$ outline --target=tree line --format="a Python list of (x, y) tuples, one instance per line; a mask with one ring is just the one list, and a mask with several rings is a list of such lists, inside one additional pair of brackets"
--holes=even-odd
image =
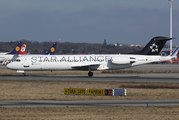
[[(136, 46), (126, 46), (128, 45), (119, 46), (119, 44), (116, 45), (118, 46), (111, 44), (107, 44), (107, 42), (105, 39), (104, 42), (102, 44), (92, 43), (80, 43), (64, 42), (58, 43), (57, 46), (55, 54), (83, 54), (81, 53), (90, 54), (113, 54), (126, 53), (130, 53), (134, 52), (139, 51), (143, 48), (142, 47)], [(27, 44), (26, 48), (26, 52), (27, 52), (31, 54), (42, 54), (46, 52), (53, 44), (55, 42), (40, 42), (36, 41), (34, 42), (26, 40), (19, 40), (23, 43), (25, 43)], [(15, 46), (16, 46), (19, 41), (13, 41), (9, 42), (0, 42), (0, 52), (8, 52), (12, 51)]]

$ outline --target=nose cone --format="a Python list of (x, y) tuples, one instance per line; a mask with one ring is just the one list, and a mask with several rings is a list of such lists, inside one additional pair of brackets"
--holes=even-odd
[(10, 63), (5, 66), (9, 69), (13, 69), (12, 64), (13, 63)]

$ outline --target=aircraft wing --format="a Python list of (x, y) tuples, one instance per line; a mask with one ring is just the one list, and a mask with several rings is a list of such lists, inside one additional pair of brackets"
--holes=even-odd
[(81, 63), (79, 64), (80, 63), (72, 65), (70, 66), (73, 68), (85, 67), (89, 67), (96, 66), (97, 67), (101, 65), (102, 64), (92, 63)]

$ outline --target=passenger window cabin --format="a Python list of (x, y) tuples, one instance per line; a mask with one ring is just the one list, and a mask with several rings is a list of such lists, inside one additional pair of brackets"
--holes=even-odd
[(20, 59), (16, 59), (16, 62), (20, 62)]

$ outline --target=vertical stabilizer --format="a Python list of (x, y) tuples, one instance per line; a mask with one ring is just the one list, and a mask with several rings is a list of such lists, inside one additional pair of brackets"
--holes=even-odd
[(178, 54), (179, 47), (177, 47), (172, 53), (170, 56), (173, 57), (175, 57), (175, 60), (177, 58)]
[(9, 54), (15, 54), (13, 55), (18, 54), (19, 54), (21, 48), (22, 42), (19, 42), (13, 50), (12, 52), (8, 53)]
[(54, 55), (55, 53), (57, 43), (54, 43), (48, 50), (45, 54), (44, 52), (44, 55)]
[(140, 53), (142, 55), (159, 55), (159, 54), (167, 41), (172, 39), (173, 38), (164, 37), (158, 36), (160, 37), (155, 37), (151, 39), (149, 43), (144, 47)]
[(26, 55), (28, 53), (25, 52), (26, 48), (26, 43), (24, 43), (21, 48), (19, 54), (23, 54)]

